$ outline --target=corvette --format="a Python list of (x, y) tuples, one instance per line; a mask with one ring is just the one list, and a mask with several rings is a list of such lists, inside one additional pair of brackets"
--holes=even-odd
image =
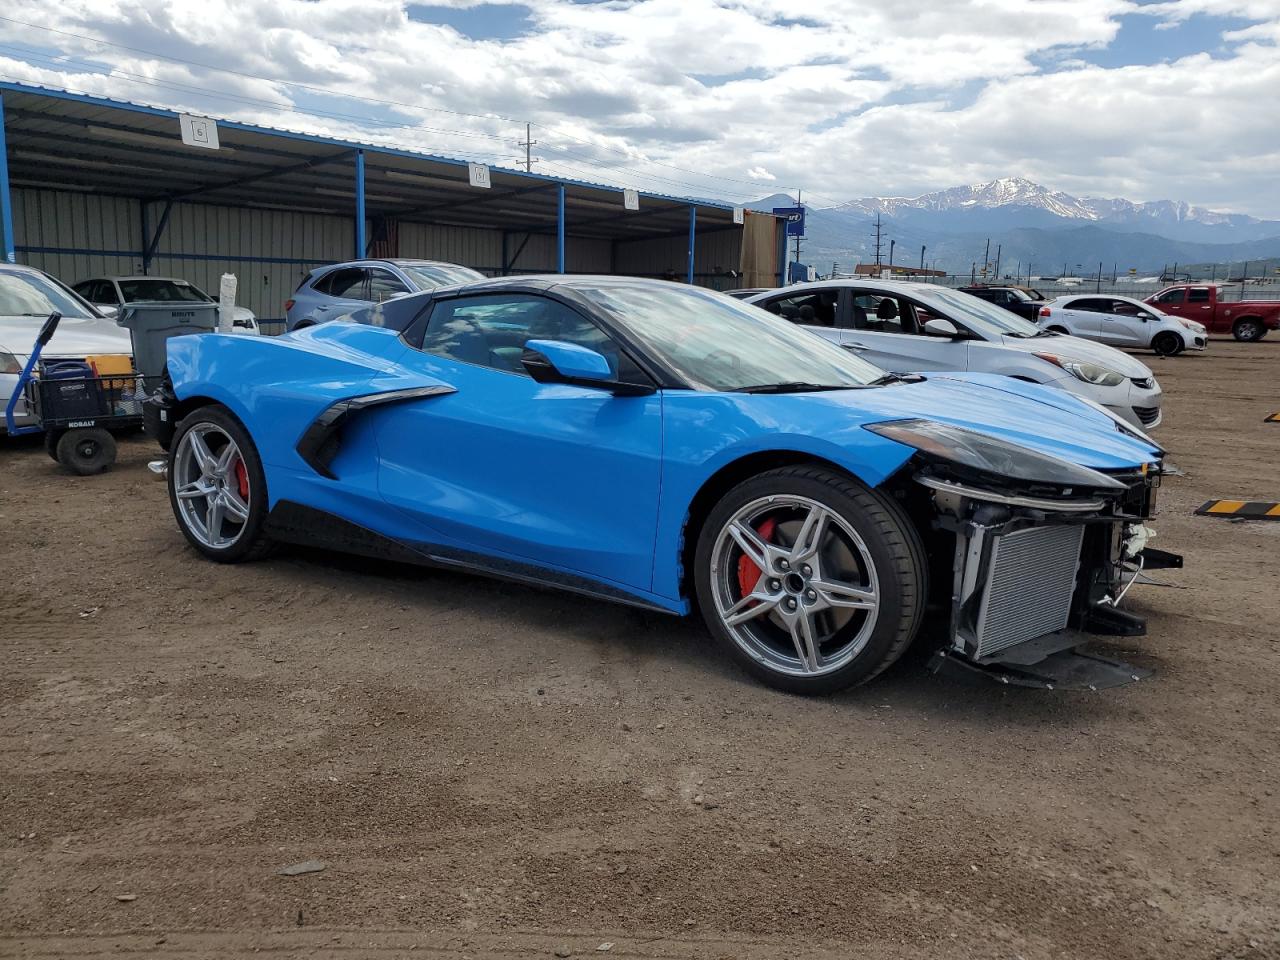
[(893, 664), (925, 628), (936, 657), (1016, 683), (1097, 685), (1137, 678), (1136, 670), (1080, 651), (1090, 633), (1141, 634), (1145, 624), (1117, 607), (1140, 568), (1176, 560), (1146, 547), (1163, 453), (1150, 438), (1102, 408), (1065, 393), (993, 375), (938, 373), (904, 376), (887, 373), (800, 328), (720, 294), (659, 280), (554, 276), (493, 279), (387, 301), (354, 318), (271, 339), (204, 334), (169, 340), (166, 387), (152, 400), (148, 427), (168, 450), (167, 481), (177, 526), (196, 551), (217, 562), (263, 557), (278, 542), (292, 542), (508, 578), (680, 615), (698, 611), (726, 651), (759, 680), (796, 693), (826, 693), (869, 680)]

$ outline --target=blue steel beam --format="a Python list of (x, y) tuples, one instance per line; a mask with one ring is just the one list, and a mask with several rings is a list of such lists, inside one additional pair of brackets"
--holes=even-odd
[[(165, 229), (174, 203), (174, 199), (168, 199), (165, 204), (154, 233), (150, 238), (143, 256), (143, 273), (147, 273), (157, 250), (161, 238)], [(143, 203), (144, 211), (147, 204)]]
[(356, 200), (355, 223), (355, 259), (362, 259), (366, 256), (365, 195), (365, 159), (363, 150), (356, 150), (355, 155)]
[(689, 206), (688, 251), (687, 276), (687, 284), (693, 285), (695, 278), (695, 249), (697, 210), (696, 205)]
[(566, 273), (565, 252), (565, 186), (561, 183), (558, 190), (557, 219), (557, 273), (562, 274)]
[(12, 199), (9, 179), (7, 150), (4, 127), (5, 118), (3, 97), (0, 95), (0, 254), (6, 263), (16, 263), (16, 255), (12, 208)]

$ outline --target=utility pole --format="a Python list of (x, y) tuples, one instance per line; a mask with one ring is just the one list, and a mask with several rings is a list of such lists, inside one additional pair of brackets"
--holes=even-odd
[(974, 285), (976, 282), (976, 261), (971, 264), (971, 285)]
[(1095, 292), (1100, 294), (1100, 288), (1102, 273), (1103, 263), (1099, 261)]
[(531, 123), (526, 122), (526, 137), (524, 141), (520, 141), (519, 145), (525, 147), (526, 151), (526, 172), (531, 172), (532, 157), (531, 156), (531, 147), (539, 142), (531, 140)]
[(990, 265), (989, 251), (990, 245), (990, 241), (987, 237), (986, 248), (984, 254), (984, 267), (983, 272), (984, 278), (987, 276)]
[[(795, 251), (794, 258), (797, 265), (800, 261), (800, 257), (801, 237), (797, 235), (795, 239)], [(802, 208), (803, 205), (801, 201), (801, 189), (797, 187), (797, 196), (796, 200), (797, 206)]]
[(891, 239), (890, 244), (889, 267), (891, 278), (893, 273), (894, 257), (894, 250), (896, 246), (896, 240)]
[(920, 267), (921, 275), (923, 275), (925, 267), (925, 254), (927, 247), (924, 245), (922, 245), (921, 250), (920, 263)]
[(997, 255), (995, 263), (995, 278), (998, 283), (1000, 275), (999, 271), (1001, 256), (1002, 245), (998, 244), (997, 251)]
[(881, 237), (881, 217), (878, 212), (875, 224), (875, 257), (876, 275), (879, 276), (882, 262), (881, 257), (882, 242)]

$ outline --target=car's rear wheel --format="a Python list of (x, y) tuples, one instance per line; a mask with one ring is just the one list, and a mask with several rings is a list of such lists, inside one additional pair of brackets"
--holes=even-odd
[(268, 505), (265, 477), (257, 450), (246, 430), (228, 410), (216, 404), (196, 409), (180, 423), (170, 448), (168, 483), (171, 504), (180, 529), (192, 546), (209, 559), (229, 563), (256, 559), (270, 550), (272, 543), (262, 532)]
[(1169, 330), (1158, 334), (1152, 341), (1151, 347), (1159, 356), (1173, 356), (1183, 351), (1184, 345), (1182, 338)]
[(841, 473), (814, 466), (796, 466), (770, 471), (737, 485), (714, 507), (700, 533), (695, 556), (695, 582), (699, 605), (711, 632), (740, 664), (765, 683), (794, 693), (827, 694), (872, 679), (900, 657), (918, 630), (926, 594), (926, 569), (923, 546), (912, 523), (897, 505)]
[(1232, 331), (1235, 340), (1249, 342), (1260, 340), (1266, 332), (1266, 328), (1260, 319), (1251, 317), (1237, 319), (1233, 326)]
[(1048, 328), (1048, 331), (1064, 335), (1069, 335), (1070, 333), (1068, 329), (1064, 327), (1055, 325)]

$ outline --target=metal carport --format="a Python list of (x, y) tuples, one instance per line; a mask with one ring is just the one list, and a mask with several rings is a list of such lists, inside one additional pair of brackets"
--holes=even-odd
[[(728, 274), (741, 268), (744, 229), (730, 204), (638, 192), (638, 209), (625, 209), (622, 189), (492, 166), (488, 189), (471, 185), (467, 161), (395, 148), (215, 119), (219, 149), (185, 145), (180, 136), (180, 114), (172, 110), (10, 82), (0, 84), (0, 254), (11, 263), (21, 259), (72, 283), (91, 275), (145, 273), (183, 276), (210, 290), (223, 271), (240, 275), (242, 301), (268, 322), (282, 315), (282, 304), (303, 274), (318, 264), (366, 256), (425, 257), (462, 263), (492, 275), (535, 272), (614, 273), (670, 277), (722, 288), (775, 282), (779, 257), (761, 271), (757, 252), (753, 277), (733, 281)], [(780, 232), (772, 217), (748, 212), (739, 216), (767, 238), (751, 246), (777, 249)]]

